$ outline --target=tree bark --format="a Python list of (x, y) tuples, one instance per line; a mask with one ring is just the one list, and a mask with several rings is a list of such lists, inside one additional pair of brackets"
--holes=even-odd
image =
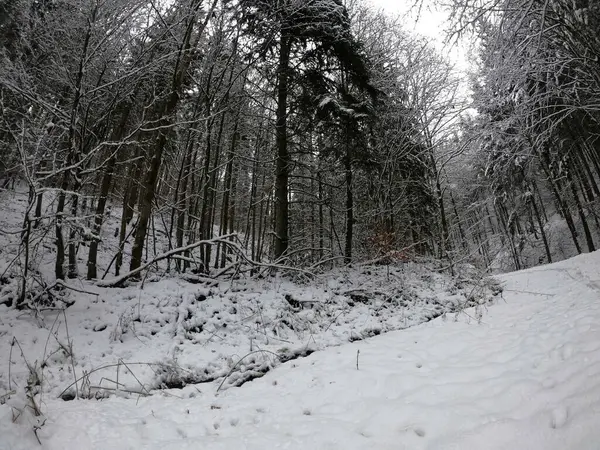
[(548, 263), (552, 263), (552, 257), (546, 233), (545, 234), (544, 223), (542, 222), (542, 218), (536, 203), (535, 197), (532, 193), (531, 200), (531, 205), (533, 209), (540, 231), (540, 232), (546, 253)]
[(289, 175), (291, 167), (291, 160), (288, 147), (287, 130), (287, 113), (289, 70), (291, 47), (291, 38), (282, 32), (279, 45), (279, 57), (277, 75), (277, 99), (276, 122), (276, 145), (277, 149), (275, 177), (275, 227), (274, 258), (279, 259), (287, 253), (289, 242), (289, 201), (288, 197)]
[[(118, 149), (111, 154), (111, 155), (106, 165), (102, 179), (99, 197), (96, 206), (92, 231), (94, 235), (90, 243), (88, 256), (87, 269), (87, 279), (89, 280), (97, 278), (97, 257), (98, 247), (101, 240), (100, 235), (101, 229), (104, 219), (105, 208), (112, 183), (115, 168), (118, 157)], [(120, 140), (124, 136), (125, 128), (131, 108), (131, 104), (128, 104), (123, 111), (120, 121), (112, 136), (112, 141)]]
[(595, 247), (591, 233), (590, 229), (587, 222), (583, 207), (579, 198), (579, 196), (572, 177), (567, 170), (567, 181), (570, 187), (583, 228), (589, 253), (595, 251)]
[[(346, 153), (344, 157), (345, 178), (346, 188), (346, 232), (345, 241), (344, 260), (346, 263), (350, 263), (352, 259), (353, 229), (354, 219), (353, 182), (353, 178), (351, 152), (350, 138), (348, 134), (346, 137)], [(349, 133), (348, 126), (346, 132)]]

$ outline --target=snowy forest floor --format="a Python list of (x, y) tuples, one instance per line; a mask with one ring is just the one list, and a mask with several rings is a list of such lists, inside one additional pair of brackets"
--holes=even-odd
[[(600, 441), (600, 299), (600, 253), (596, 252), (552, 265), (501, 276), (504, 294), (477, 319), (476, 308), (448, 314), (414, 327), (334, 347), (282, 364), (262, 377), (238, 388), (218, 389), (219, 382), (191, 385), (146, 396), (121, 393), (102, 400), (63, 401), (47, 393), (41, 403), (43, 419), (35, 418), (26, 407), (14, 424), (13, 417), (27, 400), (17, 393), (0, 407), (0, 449), (40, 448), (55, 449), (262, 449), (267, 448), (434, 449), (595, 449)], [(99, 352), (112, 352), (115, 359), (129, 357), (156, 359), (164, 350), (161, 338), (150, 339), (155, 321), (141, 321), (114, 341), (118, 310), (111, 321), (88, 311), (88, 319), (75, 338), (75, 319), (69, 322), (79, 374), (87, 360), (97, 361)], [(8, 353), (11, 336), (18, 328), (25, 356), (39, 363), (49, 330), (40, 329), (31, 317), (2, 311), (2, 353)], [(169, 329), (172, 350), (184, 360), (203, 357), (189, 350), (207, 343), (182, 342), (175, 327)], [(173, 281), (164, 281), (140, 295), (172, 294), (173, 298), (184, 298)], [(63, 387), (73, 376), (65, 367), (62, 383), (59, 376), (44, 378), (43, 383)], [(212, 340), (215, 352), (227, 342), (222, 329)], [(106, 303), (81, 301), (80, 308), (98, 311)], [(267, 343), (264, 330), (256, 329), (257, 350)], [(115, 368), (104, 376), (109, 387), (117, 376)], [(137, 374), (141, 366), (124, 365), (120, 369)], [(224, 316), (230, 306), (227, 302), (213, 317)], [(240, 345), (240, 356), (249, 350), (249, 339)], [(326, 333), (313, 333), (315, 340), (325, 339)], [(165, 312), (186, 310), (165, 305)], [(12, 360), (21, 359), (19, 350), (13, 350)], [(200, 308), (216, 294), (195, 305)], [(100, 384), (91, 374), (88, 383)], [(214, 334), (214, 322), (205, 328)], [(151, 300), (142, 297), (140, 307)], [(3, 384), (8, 381), (3, 365)], [(211, 308), (226, 301), (222, 297)], [(80, 385), (81, 390), (93, 388)]]
[[(600, 438), (600, 315), (600, 252), (551, 265), (486, 279), (467, 265), (457, 267), (458, 275), (453, 277), (431, 260), (390, 265), (356, 265), (296, 279), (274, 275), (259, 279), (250, 277), (193, 284), (179, 278), (151, 273), (144, 283), (109, 289), (90, 282), (72, 279), (69, 284), (82, 292), (62, 290), (67, 309), (48, 308), (20, 311), (2, 300), (13, 295), (18, 273), (0, 280), (0, 449), (141, 449), (388, 448), (401, 449), (440, 448), (593, 449)], [(39, 274), (50, 279), (53, 256), (50, 237), (40, 239)], [(18, 234), (5, 234), (0, 241), (0, 268), (7, 267), (17, 248)], [(1, 221), (3, 230), (18, 227), (23, 202), (15, 201)]]

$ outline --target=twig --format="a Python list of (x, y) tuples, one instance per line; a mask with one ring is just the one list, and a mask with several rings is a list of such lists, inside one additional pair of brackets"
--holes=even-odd
[(116, 287), (120, 286), (128, 279), (136, 275), (162, 260), (173, 257), (175, 255), (189, 251), (203, 245), (212, 245), (224, 240), (235, 235), (233, 234), (229, 234), (218, 238), (198, 241), (194, 243), (168, 251), (157, 256), (150, 261), (131, 271), (111, 280), (97, 282), (97, 286), (108, 287)]
[(71, 364), (73, 372), (73, 375), (75, 379), (75, 384), (76, 396), (78, 399), (79, 395), (77, 381), (74, 362), (74, 358), (72, 344), (69, 333), (68, 327), (68, 323), (65, 310), (63, 310), (63, 314), (65, 319), (65, 326), (66, 332), (67, 342), (69, 346)]
[(148, 390), (146, 388), (137, 377), (135, 374), (121, 358), (120, 361), (123, 364), (138, 383), (141, 387), (146, 393), (148, 395), (150, 395)]
[(88, 291), (82, 289), (76, 288), (70, 285), (65, 283), (61, 280), (57, 280), (54, 284), (59, 285), (67, 289), (77, 292), (96, 296), (97, 298), (100, 294), (96, 292)]
[[(41, 379), (40, 381), (43, 386), (44, 376), (44, 371), (43, 371), (47, 358), (46, 359), (47, 350), (50, 338), (54, 330), (54, 328), (60, 316), (58, 313), (52, 325), (46, 340), (42, 359), (43, 362), (41, 366)], [(43, 390), (42, 388), (40, 391), (40, 402), (42, 402), (42, 398)], [(50, 358), (51, 354), (47, 357)], [(51, 353), (54, 354), (55, 352)]]
[(45, 418), (44, 420), (41, 424), (37, 425), (34, 425), (33, 428), (34, 434), (40, 446), (41, 445), (42, 445), (41, 441), (38, 435), (38, 430), (42, 428), (45, 424), (46, 420)]
[(9, 353), (8, 375), (8, 379), (9, 391), (12, 391), (11, 371), (12, 363), (12, 353), (16, 338), (13, 337), (13, 339), (11, 342), (11, 347)]
[[(125, 364), (121, 358), (117, 363), (108, 364), (91, 370), (84, 375), (78, 378), (76, 382), (82, 381), (84, 377), (92, 375), (92, 374), (101, 370), (118, 367)], [(143, 365), (148, 366), (152, 369), (152, 366), (165, 367), (165, 366), (174, 368), (179, 370), (183, 370), (189, 372), (187, 369), (177, 366), (161, 363), (137, 362), (129, 362), (126, 366)], [(71, 382), (58, 396), (60, 398), (71, 388), (76, 384)], [(146, 392), (150, 395), (148, 390), (146, 388)], [(133, 373), (131, 374), (135, 377)]]
[(557, 294), (552, 294), (540, 292), (528, 291), (524, 290), (508, 289), (503, 289), (504, 292), (509, 292), (522, 293), (534, 295), (550, 296), (554, 296)]
[(0, 395), (0, 404), (6, 398), (11, 396), (12, 395), (16, 394), (16, 391), (12, 390)]
[(144, 396), (148, 396), (150, 395), (145, 389), (140, 391), (140, 390), (127, 389), (120, 387), (114, 388), (99, 386), (92, 385), (91, 384), (90, 389), (102, 390), (107, 391), (118, 392), (122, 392)]

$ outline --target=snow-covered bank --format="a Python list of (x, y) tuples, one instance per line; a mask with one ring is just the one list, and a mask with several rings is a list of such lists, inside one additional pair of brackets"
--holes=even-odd
[(475, 278), (454, 279), (423, 264), (406, 263), (401, 266), (375, 266), (340, 269), (304, 283), (293, 282), (283, 278), (245, 279), (199, 284), (192, 284), (176, 278), (147, 282), (142, 290), (136, 285), (122, 289), (100, 288), (89, 283), (81, 283), (81, 290), (98, 294), (66, 293), (73, 305), (64, 311), (50, 308), (25, 312), (0, 306), (3, 312), (0, 322), (0, 350), (5, 357), (0, 359), (0, 393), (32, 387), (44, 396), (99, 398), (117, 393), (140, 392), (146, 394), (155, 389), (216, 380), (227, 375), (223, 387), (238, 386), (249, 380), (262, 375), (278, 363), (315, 351), (419, 324), (445, 314), (479, 304), (483, 307), (494, 300), (494, 286)]
[[(600, 440), (600, 289), (600, 252), (556, 264), (501, 276), (505, 286), (504, 300), (488, 308), (479, 322), (472, 313), (444, 316), (419, 326), (331, 348), (285, 364), (244, 386), (216, 393), (217, 383), (190, 386), (161, 395), (133, 399), (111, 398), (100, 401), (66, 401), (44, 398), (45, 424), (36, 432), (44, 449), (263, 449), (267, 448), (364, 449), (596, 449)], [(40, 448), (32, 429), (33, 418), (26, 414), (13, 424), (11, 407), (0, 406), (0, 449)]]

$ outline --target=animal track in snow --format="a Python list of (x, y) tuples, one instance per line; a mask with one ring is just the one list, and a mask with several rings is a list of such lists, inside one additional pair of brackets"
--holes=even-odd
[(551, 413), (551, 418), (550, 427), (555, 429), (560, 428), (566, 424), (568, 417), (568, 411), (564, 406), (560, 406), (553, 409)]
[(415, 428), (413, 430), (416, 435), (420, 437), (424, 437), (426, 435), (425, 430), (419, 427)]
[(566, 344), (566, 345), (562, 347), (561, 354), (562, 359), (565, 360), (570, 359), (573, 354), (573, 350), (574, 352), (573, 346), (570, 344)]
[(542, 381), (542, 386), (546, 389), (550, 389), (556, 386), (556, 381), (553, 379), (551, 378), (547, 378)]

